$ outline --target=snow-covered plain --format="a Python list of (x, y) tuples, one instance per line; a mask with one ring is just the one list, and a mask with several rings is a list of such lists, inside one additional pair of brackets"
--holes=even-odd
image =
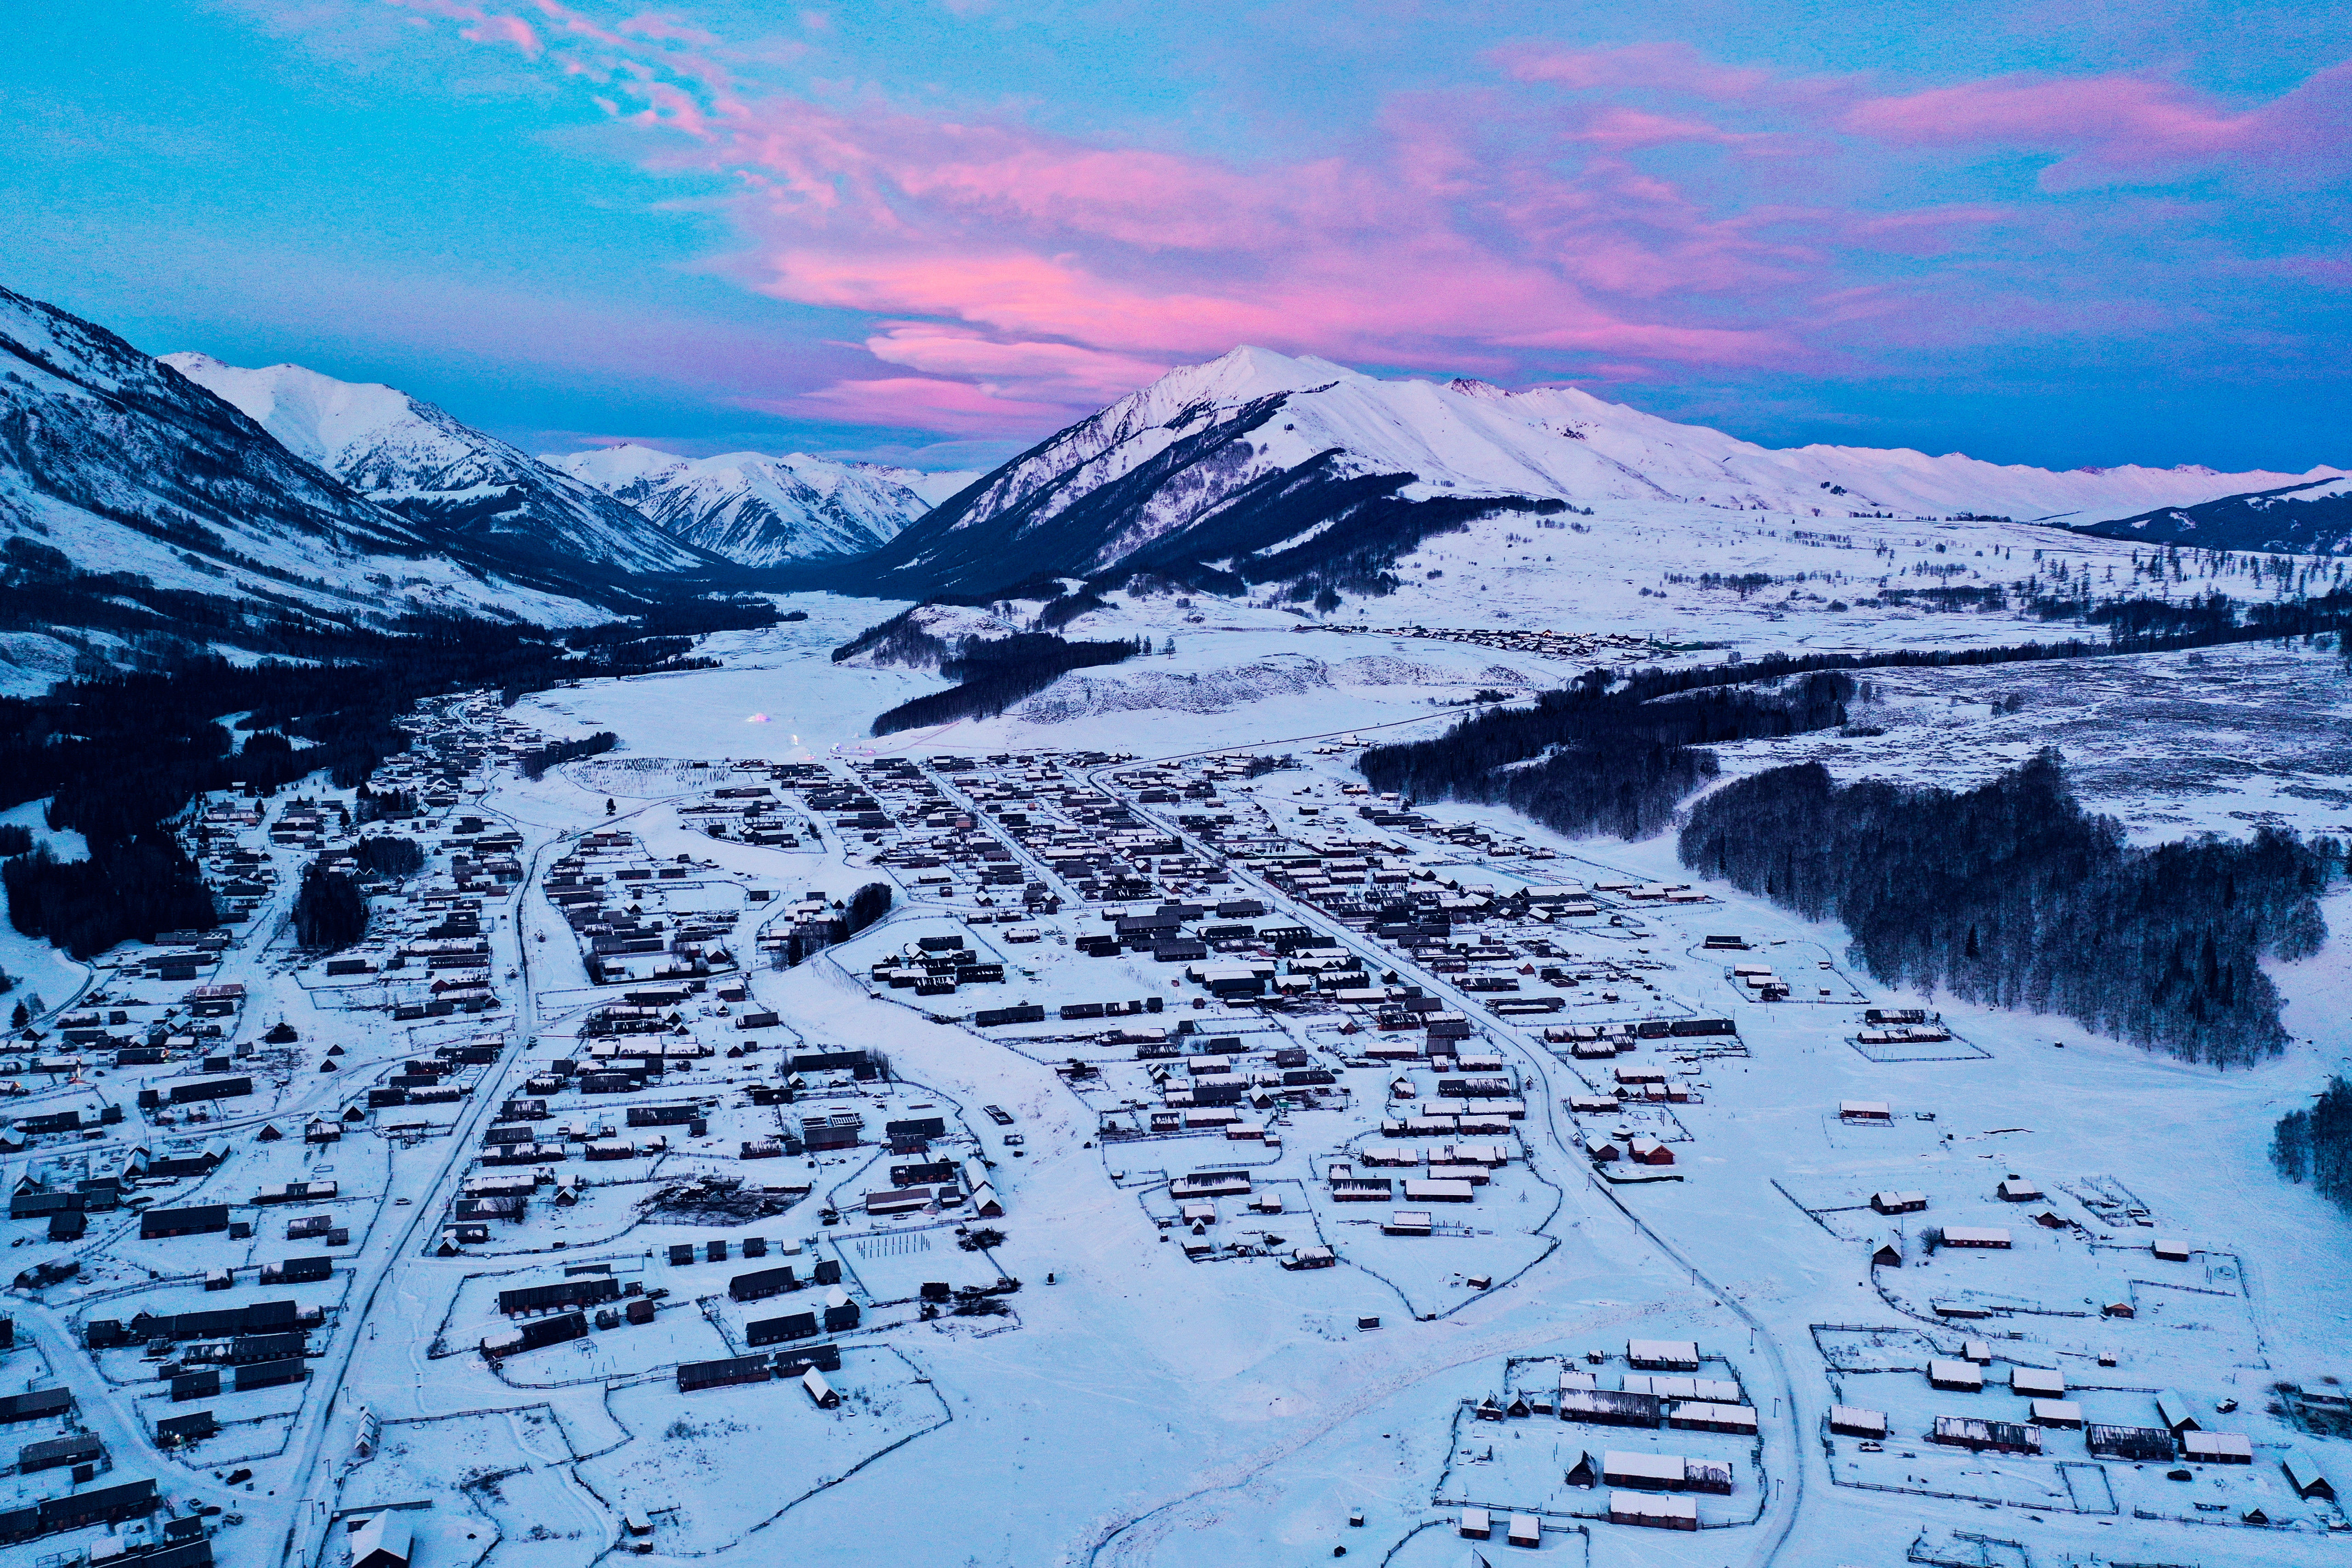
[[(2346, 1377), (2347, 1219), (2267, 1167), (2269, 1125), (2346, 1062), (2352, 898), (2335, 896), (2325, 950), (2276, 970), (2295, 1044), (2284, 1058), (2226, 1076), (2147, 1055), (2058, 1021), (1891, 993), (1848, 966), (1843, 935), (1680, 870), (1670, 840), (1569, 842), (1494, 808), (1431, 804), (1421, 829), (1363, 821), (1351, 741), (1434, 734), (1480, 692), (1528, 692), (1613, 666), (1805, 648), (2016, 641), (2041, 627), (2008, 614), (1863, 605), (1857, 582), (1955, 558), (1923, 532), (1844, 549), (1760, 530), (1685, 566), (1698, 525), (1659, 511), (1623, 542), (1625, 566), (1540, 577), (1549, 531), (1441, 537), (1398, 595), (1315, 618), (1281, 605), (1123, 594), (1069, 629), (1175, 648), (1076, 674), (1000, 717), (875, 740), (874, 714), (943, 682), (932, 671), (831, 661), (830, 649), (904, 605), (802, 595), (808, 620), (704, 639), (723, 668), (436, 704), (421, 837), (435, 857), (406, 894), (381, 897), (362, 975), (291, 949), (285, 919), (308, 847), (272, 844), (286, 802), (223, 832), (266, 857), (273, 879), (204, 980), (246, 986), (242, 1006), (167, 1062), (26, 1075), (12, 1112), (121, 1105), (122, 1123), (34, 1138), (6, 1167), (54, 1191), (123, 1159), (225, 1143), (211, 1169), (139, 1191), (158, 1207), (224, 1202), (254, 1233), (142, 1240), (125, 1213), (98, 1213), (78, 1243), (15, 1220), (17, 1266), (73, 1258), (80, 1276), (15, 1295), (14, 1385), (70, 1386), (113, 1468), (210, 1507), (219, 1563), (342, 1564), (349, 1521), (397, 1506), (415, 1531), (415, 1565), (583, 1565), (638, 1546), (657, 1563), (1189, 1564), (1465, 1562), (1462, 1509), (1495, 1510), (1494, 1562), (1511, 1511), (1540, 1517), (1538, 1558), (1610, 1568), (2066, 1562), (2301, 1564), (2352, 1559), (2340, 1510), (2289, 1492), (2279, 1462), (2293, 1448), (2352, 1482), (2352, 1443), (2294, 1431), (2272, 1386)], [(1979, 670), (1874, 672), (1866, 735), (1724, 748), (1730, 773), (1819, 755), (1839, 771), (1964, 784), (2043, 743), (2066, 752), (2088, 800), (2150, 837), (2272, 819), (2331, 829), (2344, 820), (2340, 667), (2322, 650), (2247, 647)], [(1376, 1057), (1379, 1004), (1334, 994), (1284, 1013), (1220, 1000), (1147, 950), (1086, 957), (1078, 942), (1157, 900), (1088, 899), (1048, 850), (1139, 857), (1172, 897), (1263, 902), (1259, 932), (1295, 923), (1454, 1011), (1522, 1113), (1496, 1132), (1401, 1136), (1383, 1125), (1444, 1101), (1445, 1068)], [(1276, 847), (1475, 889), (1585, 883), (1593, 913), (1463, 925), (1506, 952), (1442, 974), (1330, 919), (1274, 872)], [(284, 1299), (324, 1309), (302, 1383), (175, 1404), (137, 1349), (84, 1350), (89, 1321)], [(2253, 1445), (2254, 1465), (2168, 1467), (2093, 1459), (2080, 1431), (2044, 1427), (2042, 1458), (1977, 1457), (1921, 1440), (1937, 1415), (2024, 1422), (2012, 1367), (2057, 1368), (2091, 1421), (2150, 1426), (2163, 1388)], [(728, 954), (657, 1037), (583, 1033), (667, 958), (622, 955), (632, 980), (594, 986), (549, 880), (573, 856), (616, 911), (709, 931)], [(1477, 1413), (1582, 1372), (1621, 1389), (1631, 1340), (1686, 1340), (1755, 1415), (1758, 1436)], [(857, 1310), (823, 1408), (793, 1380), (680, 1393), (677, 1365), (746, 1353), (750, 1323), (821, 1305), (824, 1289), (737, 1302), (735, 1275), (831, 1261)], [(1290, 1050), (1332, 1079), (1233, 1108), (1247, 1136), (1153, 1126), (1187, 1111), (1129, 1039), (1179, 1025), (1263, 1071)], [(1568, 1486), (1568, 1467), (1614, 1450), (1727, 1465), (1729, 1494), (1698, 1493), (1693, 1535), (1608, 1521), (1609, 1489)], [(607, 1276), (654, 1313), (562, 1344), (486, 1358), (501, 1289)], [(461, 906), (457, 856), (511, 857), (517, 880), (477, 885), (494, 1011), (417, 1018), (437, 925)], [(551, 1178), (477, 1240), (452, 1229), (464, 1183), (533, 1171), (480, 1165), (483, 1136), (516, 1098), (544, 1098)], [(1346, 1202), (1333, 1179), (1403, 1177), (1376, 1150), (1499, 1145), (1466, 1205)], [(805, 892), (837, 900), (874, 879), (897, 890), (882, 922), (789, 970), (762, 957)], [(636, 1093), (527, 1089), (558, 1060), (645, 1038), (709, 1048)], [(894, 1163), (975, 1160), (1004, 1208), (863, 1212)], [(148, 978), (137, 946), (102, 958), (83, 1005), (182, 1027), (186, 984)], [(497, 1059), (457, 1069), (457, 1100), (368, 1108), (363, 1091), (437, 1047), (491, 1037)], [(1682, 1016), (1730, 1019), (1737, 1036), (1647, 1039), (1606, 1061), (1578, 1058), (1549, 1027)], [(922, 996), (877, 973), (950, 936), (1005, 975)], [(1958, 535), (1987, 580), (2055, 579), (2060, 550), (2028, 531)], [(244, 1046), (253, 1097), (142, 1110), (134, 1091), (203, 1079), (202, 1056)], [(1933, 1008), (1955, 1038), (1928, 1048), (1864, 1048), (1864, 1006)], [(865, 1118), (856, 1147), (747, 1159), (744, 1146), (840, 1110)], [(1604, 1181), (1585, 1140), (1658, 1139), (1675, 1181)], [(622, 748), (524, 781), (508, 748), (610, 729)], [(871, 789), (888, 825), (848, 826), (777, 763)], [(924, 1315), (922, 1286), (985, 1287), (1018, 1279), (1003, 1315)], [(1932, 1391), (1922, 1369), (1979, 1338), (1992, 1360), (1983, 1393)], [(2068, 579), (2131, 580), (2131, 547), (2060, 538)], [(708, 1177), (740, 1178), (754, 1207), (720, 1219), (661, 1196)], [(1218, 868), (1186, 816), (1206, 800), (1261, 848)], [(1676, 572), (1843, 573), (1748, 593), (1661, 580)], [(2006, 1227), (2012, 1248), (1922, 1254), (1926, 1226)], [(322, 1253), (335, 1263), (318, 1285), (263, 1286), (258, 1264)], [(164, 1452), (155, 1420), (214, 1408), (222, 1434)], [(887, 1081), (787, 1059), (840, 1049), (887, 1053)], [(1828, 1431), (1833, 1404), (1886, 1412), (1884, 1446)], [(692, 1100), (708, 1126), (630, 1127), (622, 1108)], [(1482, 976), (1561, 1001), (1547, 1015), (1496, 1014)], [(1593, 1110), (1624, 1068), (1681, 1092)], [(934, 1117), (931, 1155), (889, 1153), (884, 1123)], [(1732, 963), (1773, 964), (1791, 999), (1752, 1002)], [(350, 1233), (341, 1247), (286, 1240), (286, 1223), (318, 1213)], [(1186, 1198), (1178, 1177), (1237, 1170), (1250, 1192)], [(287, 1181), (337, 1182), (332, 1199), (247, 1206)], [(1010, 854), (988, 863), (952, 853), (963, 816)], [(1471, 636), (1549, 629), (1589, 637), (1568, 652)], [(1064, 1005), (1150, 999), (1162, 1010), (1071, 1022)], [(86, 1528), (3, 1549), (14, 1560), (90, 1546)], [(1435, 1235), (1383, 1235), (1395, 1209), (1434, 1209)], [(1878, 1190), (1924, 1193), (1925, 1215), (1874, 1214)], [(11, 1479), (26, 1499), (72, 1491), (60, 1471)], [(1044, 1020), (982, 1026), (973, 1013), (1027, 1002)], [(1216, 758), (1238, 752), (1297, 761), (1253, 777)], [(1842, 1121), (1841, 1100), (1885, 1102), (1886, 1125)], [(2046, 1195), (2021, 1205), (1993, 1193), (2014, 1172)], [(1683, 881), (1697, 897), (1671, 905), (1631, 889)], [(303, 1142), (311, 1117), (337, 1118), (338, 1142)], [(798, 1074), (793, 1105), (751, 1099)], [(1333, 1268), (1282, 1267), (1318, 1245)]]

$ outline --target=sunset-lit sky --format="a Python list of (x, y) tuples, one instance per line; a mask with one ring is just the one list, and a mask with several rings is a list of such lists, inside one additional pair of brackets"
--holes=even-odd
[(152, 353), (184, 348), (394, 384), (537, 450), (633, 437), (687, 451), (803, 448), (950, 465), (993, 461), (1156, 375), (1246, 342), (1388, 373), (1476, 375), (1514, 386), (1559, 381), (1761, 441), (1906, 445), (2063, 467), (2134, 461), (2287, 468), (2351, 461), (2352, 6), (2211, 0), (2012, 0), (1867, 6), (1813, 3), (1165, 4), (955, 0), (640, 7), (544, 0), (97, 0), (10, 10), (0, 76), (0, 282), (100, 321)]

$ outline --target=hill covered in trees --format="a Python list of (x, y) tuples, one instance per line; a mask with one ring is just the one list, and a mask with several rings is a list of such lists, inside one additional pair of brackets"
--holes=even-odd
[(871, 733), (878, 736), (970, 717), (992, 717), (1039, 691), (1066, 671), (1119, 662), (1148, 648), (1148, 639), (1073, 643), (1053, 634), (1021, 633), (999, 638), (965, 638), (954, 657), (940, 664), (942, 675), (960, 683), (947, 689), (920, 696), (888, 710), (875, 719)]
[(2284, 1048), (2279, 994), (2257, 960), (2307, 956), (2326, 936), (2317, 898), (2343, 865), (2344, 847), (2264, 829), (2243, 844), (2210, 837), (2143, 849), (2126, 845), (2121, 825), (2080, 808), (2056, 753), (2047, 752), (1979, 788), (1959, 792), (1867, 781), (1839, 787), (1819, 763), (1777, 769), (1727, 785), (1694, 807), (1677, 845), (1683, 864), (1814, 919), (1843, 921), (1859, 961), (1878, 980), (1990, 1005), (2065, 1016), (2093, 1030), (2212, 1066), (2249, 1065)]

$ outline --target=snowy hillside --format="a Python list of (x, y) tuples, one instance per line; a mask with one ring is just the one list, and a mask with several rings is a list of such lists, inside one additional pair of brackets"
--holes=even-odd
[(713, 560), (603, 493), (394, 388), (376, 384), (348, 384), (289, 363), (252, 370), (231, 366), (200, 353), (163, 355), (161, 362), (237, 407), (294, 452), (338, 477), (368, 499), (442, 535), (464, 539), (517, 558), (639, 573), (690, 572), (711, 567)]
[(797, 562), (862, 555), (880, 546), (936, 505), (979, 476), (970, 473), (932, 474), (907, 468), (831, 460), (798, 453), (782, 457), (745, 452), (696, 459), (680, 458), (636, 444), (544, 458), (545, 464), (635, 509), (679, 539), (746, 566), (765, 567)]
[(2338, 477), (2248, 494), (2232, 495), (2192, 505), (2161, 508), (2133, 517), (2089, 525), (2084, 531), (2102, 537), (2219, 550), (2337, 555), (2352, 551), (2352, 479)]
[(1771, 450), (1705, 427), (1680, 425), (1567, 388), (1511, 393), (1481, 382), (1381, 381), (1328, 362), (1242, 347), (1208, 364), (1181, 368), (1003, 466), (878, 552), (867, 564), (874, 583), (896, 592), (986, 592), (1034, 572), (1149, 568), (1196, 577), (1202, 563), (1225, 566), (1248, 581), (1377, 571), (1426, 533), (1494, 510), (1627, 509), (1665, 503), (1810, 518), (1987, 516), (2082, 524), (2331, 475), (2221, 474), (2201, 468), (2047, 470), (1908, 451), (1824, 447)]
[[(0, 447), (0, 528), (12, 566), (52, 584), (67, 571), (134, 575), (143, 594), (199, 595), (222, 605), (210, 635), (228, 636), (244, 608), (276, 616), (279, 603), (368, 621), (429, 608), (559, 623), (588, 618), (584, 606), (519, 588), (445, 557), (423, 530), (381, 508), (286, 447), (235, 407), (173, 373), (103, 328), (38, 301), (0, 289), (0, 426), (10, 433)], [(185, 600), (156, 627), (178, 636), (197, 627)]]

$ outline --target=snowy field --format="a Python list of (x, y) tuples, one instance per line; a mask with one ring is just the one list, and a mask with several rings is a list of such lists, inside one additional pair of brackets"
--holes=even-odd
[[(1891, 572), (1983, 548), (1987, 580), (2032, 575), (2047, 530), (1853, 520), (1851, 546), (1735, 531), (1695, 553), (1663, 505), (1627, 552), (1711, 572), (1817, 575), (1745, 596), (1633, 572), (1511, 575), (1573, 534), (1445, 535), (1349, 631), (1279, 606), (1119, 595), (1070, 635), (1151, 637), (1153, 654), (1068, 677), (1002, 717), (874, 740), (876, 713), (945, 683), (931, 670), (832, 662), (831, 649), (903, 606), (803, 595), (808, 620), (705, 639), (721, 668), (433, 704), (408, 768), (427, 868), (383, 893), (348, 973), (291, 948), (287, 919), (302, 863), (344, 841), (335, 791), (215, 804), (205, 852), (260, 888), (226, 945), (131, 944), (83, 968), (18, 942), (0, 962), (54, 1008), (9, 1113), (82, 1112), (8, 1151), (19, 1194), (122, 1175), (122, 1202), (55, 1240), (47, 1213), (15, 1218), (10, 1389), (68, 1388), (74, 1410), (21, 1425), (22, 1442), (95, 1432), (102, 1468), (13, 1476), (18, 1504), (151, 1477), (177, 1515), (204, 1510), (227, 1568), (346, 1563), (351, 1522), (395, 1509), (414, 1528), (416, 1568), (582, 1568), (616, 1551), (673, 1563), (1198, 1564), (1537, 1560), (1611, 1567), (2352, 1563), (2342, 1510), (2287, 1486), (2291, 1452), (2352, 1486), (2352, 1441), (2322, 1434), (2352, 1320), (2345, 1217), (2268, 1168), (2269, 1128), (2351, 1056), (2352, 894), (2332, 897), (2326, 949), (2275, 970), (2294, 1045), (2281, 1059), (2221, 1075), (2045, 1019), (1888, 991), (1847, 963), (1845, 935), (1683, 871), (1671, 842), (1569, 841), (1498, 809), (1428, 804), (1412, 825), (1371, 825), (1354, 763), (1360, 742), (1434, 734), (1482, 693), (1542, 690), (1586, 668), (1804, 648), (2021, 641), (2040, 625), (2004, 614), (1853, 607)], [(2055, 745), (2087, 801), (2146, 840), (2263, 824), (2346, 829), (2344, 675), (2332, 652), (2256, 647), (1961, 671), (1877, 671), (1848, 731), (1722, 748), (1727, 774), (1817, 757), (1838, 773), (1963, 785)], [(2158, 1394), (2251, 1446), (2250, 1466), (2109, 1458), (2077, 1426), (2037, 1426), (2039, 1453), (1977, 1452), (1932, 1440), (1939, 1417), (2030, 1426), (2017, 1373), (2055, 1374), (2089, 1426), (2159, 1426)], [(1452, 900), (1456, 949), (1410, 948), (1331, 917), (1330, 888), (1387, 879)], [(1578, 1483), (1584, 1458), (1705, 1469), (1691, 1534), (1612, 1520), (1612, 1486)], [(239, 1338), (186, 1316), (283, 1301), (302, 1313), (299, 1378), (238, 1389)], [(893, 900), (877, 924), (792, 956), (786, 942), (877, 881)], [(620, 749), (525, 781), (513, 751), (606, 729)], [(1412, 629), (1605, 633), (1576, 658)], [(1865, 1008), (1923, 1008), (1942, 1033), (1907, 1045), (1866, 1038)], [(1581, 1393), (1664, 1400), (1644, 1425), (1567, 1418)], [(143, 1214), (226, 1204), (223, 1228), (142, 1237)], [(0, 1548), (10, 1564), (89, 1550), (88, 1524)], [(2130, 577), (2129, 547), (2063, 540), (2076, 573)], [(1981, 1350), (1981, 1389), (1934, 1387), (1927, 1368)], [(170, 1447), (157, 1422), (204, 1410), (219, 1432)], [(1832, 1405), (1880, 1412), (1881, 1440), (1831, 1430)], [(2006, 1247), (1929, 1247), (1929, 1230), (2001, 1230)], [(1636, 1363), (1637, 1342), (1689, 1342), (1696, 1364)], [(1770, 966), (1790, 996), (1762, 1002), (1738, 964)], [(1180, 931), (1118, 940), (1169, 901)], [(743, 1383), (678, 1370), (760, 1357)], [(264, 1278), (290, 1258), (325, 1258), (323, 1279)], [(1748, 1433), (1667, 1410), (1730, 1405)], [(577, 1301), (576, 1335), (525, 1342)], [(1505, 1541), (1516, 1513), (1538, 1521), (1533, 1550)]]

